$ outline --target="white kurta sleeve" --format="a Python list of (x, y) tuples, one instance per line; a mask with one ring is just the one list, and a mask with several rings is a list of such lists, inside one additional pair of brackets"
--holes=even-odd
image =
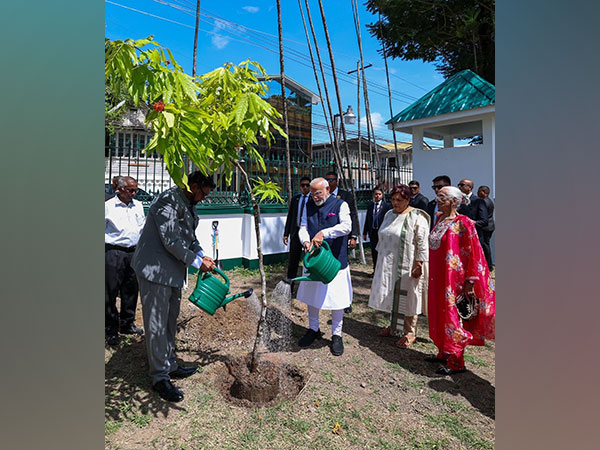
[(351, 232), (352, 228), (352, 221), (348, 204), (345, 202), (343, 202), (340, 208), (339, 217), (340, 215), (340, 223), (332, 227), (321, 230), (323, 234), (325, 239), (334, 239), (338, 237), (347, 235)]
[(415, 260), (418, 261), (424, 262), (428, 261), (429, 251), (428, 243), (429, 227), (426, 219), (422, 216), (418, 216), (415, 225), (415, 234), (414, 238), (415, 252)]
[(301, 245), (304, 245), (304, 242), (309, 242), (311, 241), (307, 228), (307, 220), (306, 207), (303, 214), (302, 214), (299, 232), (298, 231), (298, 235)]

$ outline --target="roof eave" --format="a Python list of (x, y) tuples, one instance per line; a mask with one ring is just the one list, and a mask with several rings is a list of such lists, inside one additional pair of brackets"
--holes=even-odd
[(476, 117), (476, 116), (489, 114), (495, 112), (495, 104), (487, 106), (449, 113), (436, 116), (433, 116), (401, 122), (392, 122), (394, 123), (387, 122), (388, 126), (388, 129), (392, 129), (411, 134), (412, 128), (425, 125), (442, 125), (447, 122), (451, 122), (459, 119)]

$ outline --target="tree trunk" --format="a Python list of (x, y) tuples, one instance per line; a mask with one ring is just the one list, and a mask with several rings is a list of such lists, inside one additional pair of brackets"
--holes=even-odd
[(266, 284), (266, 278), (264, 270), (261, 236), (260, 233), (260, 222), (261, 222), (259, 205), (253, 194), (248, 175), (237, 161), (233, 161), (235, 165), (242, 174), (245, 185), (249, 192), (250, 198), (252, 203), (255, 226), (255, 230), (257, 241), (257, 249), (259, 265), (259, 269), (261, 280), (261, 307), (259, 320), (257, 326), (256, 336), (251, 356), (251, 364), (250, 371), (254, 372), (258, 366), (258, 351), (263, 331), (263, 326), (265, 322), (267, 307)]
[(288, 205), (290, 204), (293, 193), (291, 182), (291, 167), (290, 156), (288, 120), (288, 112), (285, 88), (284, 63), (283, 51), (282, 32), (281, 9), (281, 1), (277, 0), (278, 28), (279, 46), (280, 66), (280, 70), (282, 94), (284, 129), (285, 132), (288, 137), (286, 140), (286, 158)]

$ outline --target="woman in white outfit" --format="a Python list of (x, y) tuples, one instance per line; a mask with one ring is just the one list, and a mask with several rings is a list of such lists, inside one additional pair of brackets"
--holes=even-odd
[(416, 339), (418, 314), (422, 313), (427, 301), (429, 215), (422, 210), (409, 206), (411, 192), (407, 185), (400, 184), (391, 190), (391, 198), (393, 209), (387, 212), (379, 229), (378, 258), (369, 299), (369, 306), (380, 311), (391, 312), (391, 325), (378, 332), (380, 336), (400, 335), (399, 316), (403, 314), (403, 325), (400, 339), (395, 344), (401, 348), (408, 348)]

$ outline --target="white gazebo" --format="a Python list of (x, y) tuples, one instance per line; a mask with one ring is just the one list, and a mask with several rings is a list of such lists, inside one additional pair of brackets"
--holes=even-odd
[[(426, 188), (434, 177), (441, 175), (449, 175), (454, 186), (461, 179), (466, 178), (474, 180), (475, 188), (484, 184), (490, 187), (490, 197), (495, 198), (495, 87), (471, 71), (465, 70), (454, 75), (435, 88), (387, 122), (389, 128), (412, 135), (412, 150), (413, 178), (421, 183), (423, 193), (430, 198), (433, 192)], [(423, 138), (440, 141), (440, 146), (428, 144)]]

